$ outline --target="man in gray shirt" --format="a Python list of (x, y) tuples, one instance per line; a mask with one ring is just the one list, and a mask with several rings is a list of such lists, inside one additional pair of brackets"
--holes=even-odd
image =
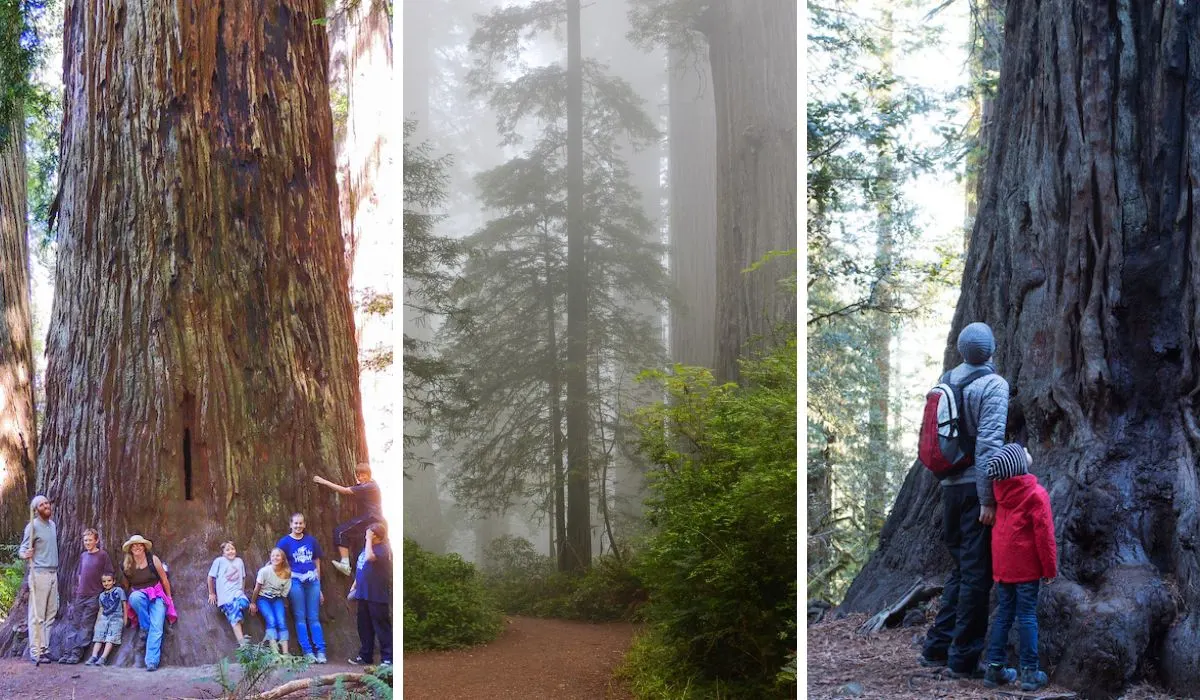
[(58, 552), (56, 523), (50, 519), (53, 504), (43, 495), (36, 495), (31, 503), (31, 519), (25, 530), (19, 549), (20, 558), (29, 560), (29, 575), (28, 582), (30, 596), (28, 610), (29, 646), (30, 656), (35, 664), (52, 662), (48, 654), (49, 633), (58, 612), (59, 604), (57, 582)]

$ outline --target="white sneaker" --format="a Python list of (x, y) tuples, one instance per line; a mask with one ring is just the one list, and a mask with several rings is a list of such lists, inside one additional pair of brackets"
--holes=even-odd
[(330, 561), (334, 568), (344, 575), (350, 576), (351, 572), (348, 560), (345, 559)]

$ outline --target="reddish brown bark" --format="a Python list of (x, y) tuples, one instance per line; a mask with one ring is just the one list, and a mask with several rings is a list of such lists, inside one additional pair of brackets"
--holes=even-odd
[(35, 475), (36, 444), (33, 389), (34, 367), (32, 359), (32, 340), (26, 212), (26, 171), (22, 123), (20, 118), (13, 120), (12, 128), (0, 140), (0, 542), (12, 542), (20, 538), (29, 517), (28, 506)]
[[(206, 603), (206, 573), (222, 539), (234, 539), (250, 570), (256, 569), (285, 530), (290, 512), (302, 511), (327, 552), (333, 550), (330, 529), (348, 511), (335, 494), (312, 483), (314, 473), (351, 484), (354, 462), (366, 458), (353, 323), (338, 212), (327, 76), (328, 53), (321, 0), (254, 0), (145, 4), (78, 0), (67, 3), (64, 36), (65, 94), (58, 272), (48, 348), (47, 404), (37, 487), (57, 503), (61, 555), (59, 587), (65, 601), (73, 594), (79, 530), (95, 526), (111, 554), (130, 533), (141, 532), (155, 542), (155, 552), (169, 564), (180, 621), (163, 645), (164, 664), (210, 663), (229, 651), (234, 640), (224, 617)], [(350, 653), (355, 634), (345, 601), (346, 580), (326, 566), (325, 630), (331, 655)], [(115, 663), (131, 664), (137, 644), (122, 645)], [(13, 647), (13, 636), (0, 633), (0, 647)]]

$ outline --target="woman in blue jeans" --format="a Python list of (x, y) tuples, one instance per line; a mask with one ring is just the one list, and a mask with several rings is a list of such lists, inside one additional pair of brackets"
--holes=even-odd
[(125, 554), (123, 568), (129, 591), (128, 600), (131, 611), (135, 614), (141, 630), (139, 640), (145, 644), (145, 667), (147, 671), (155, 671), (159, 667), (164, 627), (168, 618), (174, 621), (177, 617), (171, 597), (171, 588), (165, 568), (160, 559), (151, 553), (152, 543), (137, 533), (123, 544)]
[(288, 654), (288, 632), (285, 614), (285, 601), (290, 593), (291, 583), (291, 573), (284, 552), (279, 548), (273, 548), (270, 554), (270, 562), (259, 569), (256, 579), (256, 584), (251, 596), (249, 610), (253, 614), (261, 611), (266, 627), (265, 642), (285, 656)]
[(303, 513), (293, 513), (290, 523), (291, 532), (280, 539), (276, 546), (285, 553), (291, 570), (292, 583), (288, 597), (295, 621), (297, 641), (309, 663), (327, 664), (326, 647), (319, 616), (320, 605), (324, 603), (324, 596), (321, 590), (321, 560), (324, 554), (315, 537), (305, 533), (306, 523)]

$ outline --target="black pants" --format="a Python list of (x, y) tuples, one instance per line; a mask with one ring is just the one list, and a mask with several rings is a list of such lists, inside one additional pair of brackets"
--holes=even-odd
[(988, 604), (992, 581), (990, 539), (992, 530), (978, 522), (981, 509), (974, 482), (942, 488), (944, 515), (944, 541), (954, 560), (954, 567), (945, 584), (939, 612), (925, 639), (923, 654), (930, 659), (946, 658), (950, 670), (963, 673), (974, 671), (985, 648), (988, 617)]
[(374, 650), (377, 640), (380, 648), (381, 662), (393, 662), (392, 647), (392, 624), (390, 606), (386, 603), (380, 603), (358, 600), (357, 624), (360, 643), (359, 656), (368, 664), (374, 659)]
[(335, 545), (355, 549), (361, 549), (364, 545), (366, 530), (373, 523), (383, 520), (375, 515), (362, 515), (337, 525), (333, 532)]

